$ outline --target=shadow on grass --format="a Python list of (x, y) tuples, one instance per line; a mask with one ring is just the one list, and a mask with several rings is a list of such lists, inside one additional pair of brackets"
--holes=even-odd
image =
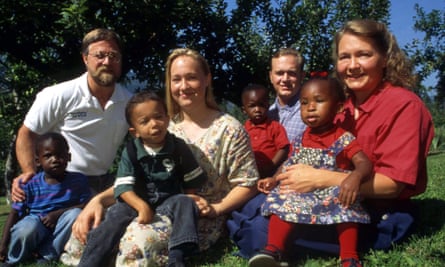
[[(431, 262), (439, 261), (440, 262), (445, 262), (445, 253), (442, 249), (441, 241), (435, 241), (443, 235), (445, 223), (445, 200), (434, 198), (425, 198), (423, 199), (414, 199), (412, 200), (418, 207), (419, 214), (411, 233), (412, 234), (406, 236), (395, 245), (384, 251), (399, 251), (400, 253), (404, 252), (404, 249), (417, 246), (417, 241), (422, 240), (436, 240), (429, 243), (429, 248), (422, 247), (423, 243), (419, 243), (420, 248), (416, 248), (423, 253), (423, 257), (428, 257)], [(324, 251), (319, 251), (312, 249), (298, 247), (298, 251), (294, 254), (297, 258), (304, 257), (322, 259), (331, 263), (334, 263), (330, 257), (335, 256), (332, 252)], [(368, 254), (375, 249), (373, 249), (368, 247), (361, 250), (362, 255)], [(420, 257), (418, 253), (415, 257)], [(428, 264), (423, 266), (429, 266)]]
[(233, 254), (237, 249), (233, 242), (229, 238), (228, 236), (224, 236), (219, 239), (212, 247), (207, 250), (196, 255), (190, 258), (190, 262), (191, 266), (204, 266), (201, 264), (205, 263), (205, 266), (212, 266), (215, 264), (221, 264), (222, 259), (229, 257), (235, 258), (235, 262), (236, 261), (242, 262), (243, 260), (233, 255)]
[(427, 198), (425, 199), (415, 199), (413, 200), (419, 207), (420, 214), (416, 229), (414, 234), (427, 236), (431, 236), (435, 234), (442, 229), (445, 224), (445, 201), (440, 199)]

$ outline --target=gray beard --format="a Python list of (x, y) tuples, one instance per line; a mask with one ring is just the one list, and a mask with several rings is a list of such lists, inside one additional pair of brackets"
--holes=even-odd
[(105, 87), (113, 86), (116, 82), (117, 79), (116, 79), (115, 75), (108, 73), (101, 73), (97, 76), (93, 77), (96, 82), (102, 86), (107, 86)]

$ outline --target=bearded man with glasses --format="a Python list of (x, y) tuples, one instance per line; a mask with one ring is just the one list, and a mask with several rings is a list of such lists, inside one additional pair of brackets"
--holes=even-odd
[(17, 136), (16, 153), (22, 172), (13, 182), (12, 191), (12, 201), (23, 201), (24, 195), (18, 183), (26, 183), (37, 171), (34, 154), (35, 141), (39, 135), (48, 132), (59, 132), (68, 140), (72, 156), (67, 168), (68, 171), (84, 173), (88, 177), (89, 185), (96, 194), (112, 185), (114, 178), (108, 171), (112, 165), (118, 149), (127, 133), (128, 127), (125, 118), (125, 106), (132, 94), (118, 85), (117, 81), (121, 75), (122, 43), (120, 37), (114, 31), (107, 29), (95, 29), (85, 35), (82, 42), (81, 55), (86, 68), (86, 73), (72, 80), (63, 82), (46, 88), (38, 93), (34, 102), (27, 114)]

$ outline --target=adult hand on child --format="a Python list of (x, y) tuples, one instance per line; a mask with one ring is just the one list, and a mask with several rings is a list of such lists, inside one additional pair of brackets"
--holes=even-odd
[(281, 173), (276, 176), (276, 180), (280, 183), (280, 191), (284, 193), (293, 191), (302, 193), (307, 192), (313, 191), (313, 190), (317, 189), (314, 179), (313, 180), (314, 175), (313, 174), (318, 171), (318, 170), (309, 165), (299, 164), (295, 164), (285, 168), (285, 171)]
[(24, 201), (26, 196), (24, 192), (20, 186), (20, 184), (24, 184), (28, 182), (35, 174), (34, 172), (27, 172), (21, 174), (17, 177), (13, 179), (11, 190), (11, 200), (14, 202), (20, 202)]

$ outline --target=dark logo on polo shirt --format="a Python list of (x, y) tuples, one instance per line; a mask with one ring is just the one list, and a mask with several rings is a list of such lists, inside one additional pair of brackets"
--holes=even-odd
[(68, 114), (68, 117), (72, 119), (81, 118), (87, 117), (87, 112), (85, 111), (80, 111), (78, 112), (73, 112)]

